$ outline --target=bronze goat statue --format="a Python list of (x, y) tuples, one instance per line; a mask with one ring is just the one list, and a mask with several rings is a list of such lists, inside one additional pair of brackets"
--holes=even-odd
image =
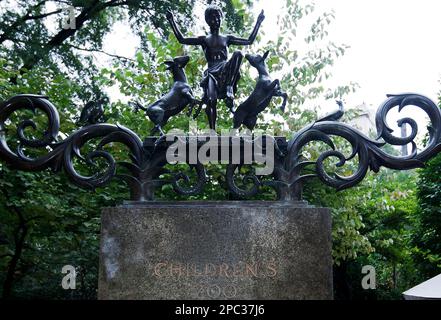
[(176, 115), (189, 105), (190, 107), (188, 114), (190, 116), (195, 105), (201, 103), (193, 95), (191, 87), (187, 82), (187, 79), (184, 70), (185, 67), (189, 61), (189, 56), (182, 56), (164, 62), (167, 66), (167, 70), (170, 70), (173, 76), (174, 83), (170, 91), (155, 102), (147, 107), (144, 107), (140, 104), (136, 102), (132, 103), (136, 111), (139, 109), (144, 110), (149, 118), (155, 125), (151, 132), (152, 135), (159, 131), (160, 135), (164, 135), (164, 132), (162, 128), (172, 116)]
[(286, 93), (281, 90), (280, 81), (277, 79), (273, 81), (269, 75), (265, 61), (268, 56), (269, 52), (268, 50), (263, 56), (257, 55), (252, 55), (248, 54), (245, 56), (251, 65), (256, 68), (259, 73), (259, 77), (256, 84), (255, 88), (251, 94), (237, 109), (234, 113), (233, 124), (233, 129), (238, 129), (242, 124), (252, 131), (256, 124), (258, 114), (265, 110), (271, 101), (273, 97), (282, 97), (283, 101), (280, 109), (284, 112), (288, 97)]

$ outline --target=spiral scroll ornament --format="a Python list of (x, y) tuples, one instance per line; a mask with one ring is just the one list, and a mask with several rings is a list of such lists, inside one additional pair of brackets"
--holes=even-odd
[[(437, 105), (427, 97), (416, 94), (403, 94), (399, 95), (388, 95), (387, 99), (379, 108), (376, 115), (376, 125), (378, 134), (376, 139), (371, 139), (358, 130), (344, 123), (336, 121), (320, 121), (310, 124), (295, 134), (288, 144), (286, 156), (280, 162), (275, 171), (275, 177), (281, 200), (300, 200), (303, 182), (307, 179), (317, 177), (325, 184), (339, 190), (347, 189), (354, 186), (364, 179), (369, 169), (377, 173), (381, 167), (399, 170), (405, 170), (423, 167), (424, 163), (441, 151), (441, 112)], [(411, 126), (411, 133), (406, 137), (397, 137), (392, 134), (393, 130), (388, 125), (386, 121), (387, 115), (392, 108), (397, 107), (399, 111), (408, 106), (420, 108), (428, 115), (431, 124), (428, 128), (429, 137), (427, 145), (419, 152), (415, 140), (418, 133), (418, 126), (416, 120), (409, 118), (398, 119), (398, 127), (407, 124)], [(332, 158), (337, 158), (336, 167), (343, 167), (349, 160), (357, 158), (358, 163), (355, 172), (349, 176), (342, 176), (338, 174), (329, 174), (325, 169), (325, 160)], [(321, 141), (329, 146), (329, 150), (322, 152), (315, 161), (305, 160), (302, 156), (302, 150), (308, 143)], [(412, 153), (408, 156), (393, 156), (384, 151), (382, 147), (388, 144), (394, 146), (412, 145)], [(341, 137), (351, 145), (352, 153), (348, 156), (337, 150), (331, 137), (334, 136)], [(303, 173), (306, 168), (310, 168), (307, 173)]]

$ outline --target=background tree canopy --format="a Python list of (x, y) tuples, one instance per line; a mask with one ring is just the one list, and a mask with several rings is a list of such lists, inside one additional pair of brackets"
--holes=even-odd
[[(186, 53), (192, 58), (186, 69), (189, 82), (201, 96), (197, 88), (206, 63), (200, 48), (182, 47), (170, 32), (164, 14), (169, 9), (176, 13), (180, 26), (187, 35), (202, 32), (193, 22), (194, 9), (213, 1), (99, 0), (55, 1), (40, 1), (2, 0), (0, 4), (0, 98), (4, 100), (18, 93), (46, 94), (61, 114), (61, 140), (77, 128), (76, 119), (83, 104), (116, 87), (126, 99), (122, 101), (111, 96), (111, 103), (106, 110), (110, 123), (122, 123), (144, 138), (153, 126), (143, 115), (134, 113), (125, 101), (136, 100), (147, 106), (170, 88), (171, 78), (162, 65), (163, 60)], [(305, 196), (312, 204), (331, 207), (334, 221), (333, 229), (336, 297), (366, 299), (399, 298), (402, 291), (441, 271), (439, 179), (440, 161), (439, 156), (420, 172), (396, 173), (384, 170), (377, 176), (370, 175), (359, 187), (338, 193), (315, 181), (306, 186)], [(64, 175), (54, 175), (49, 172), (33, 173), (12, 171), (0, 162), (0, 271), (1, 293), (4, 298), (26, 298), (95, 299), (97, 290), (100, 208), (119, 204), (129, 196), (126, 187), (117, 182), (93, 192), (82, 190), (70, 184)], [(335, 88), (325, 87), (326, 79), (330, 78), (334, 62), (346, 52), (347, 46), (334, 43), (329, 39), (327, 28), (334, 18), (333, 12), (317, 12), (311, 2), (286, 0), (285, 9), (279, 20), (279, 35), (269, 37), (264, 34), (265, 25), (255, 44), (248, 50), (260, 53), (270, 49), (268, 67), (272, 73), (277, 73), (289, 98), (287, 110), (283, 115), (273, 107), (280, 104), (278, 100), (259, 119), (257, 128), (288, 136), (317, 118), (317, 101), (325, 101), (325, 107), (334, 107), (334, 99), (341, 98), (356, 89), (356, 83), (343, 84)], [(248, 36), (256, 18), (251, 14), (252, 0), (227, 0), (219, 3), (227, 13), (222, 32)], [(104, 51), (104, 38), (113, 31), (119, 22), (139, 36), (140, 45), (135, 57), (125, 57)], [(197, 200), (229, 199), (223, 175), (224, 169), (221, 165), (211, 165), (208, 169), (211, 180), (203, 194), (193, 198)], [(375, 265), (378, 273), (378, 290), (369, 293), (361, 289), (361, 267), (367, 264)], [(67, 264), (76, 266), (79, 278), (78, 290), (66, 291), (61, 288), (61, 267)], [(243, 63), (237, 99), (242, 102), (255, 86), (249, 64)], [(67, 5), (74, 6), (77, 29), (62, 29), (62, 24), (67, 15)], [(231, 128), (231, 115), (222, 104), (219, 108), (218, 127), (226, 129)], [(166, 128), (189, 128), (189, 119), (182, 115), (171, 120)], [(165, 185), (157, 194), (158, 199), (181, 199)], [(115, 144), (113, 151), (117, 156), (126, 157), (125, 149)], [(198, 128), (208, 128), (203, 112), (198, 119)], [(97, 63), (97, 57), (106, 56), (111, 60), (103, 66)], [(322, 146), (312, 145), (306, 150), (314, 156)], [(37, 119), (38, 128), (45, 128), (45, 118), (41, 115)], [(272, 199), (275, 195), (269, 190), (258, 199)], [(293, 50), (291, 43), (301, 43), (303, 50)], [(297, 34), (298, 26), (306, 26), (306, 34)], [(345, 121), (357, 115), (357, 111), (347, 112)], [(341, 173), (350, 175), (350, 165)], [(84, 164), (78, 163), (79, 170), (87, 170)], [(40, 130), (28, 134), (39, 135)], [(15, 132), (12, 123), (9, 132)]]

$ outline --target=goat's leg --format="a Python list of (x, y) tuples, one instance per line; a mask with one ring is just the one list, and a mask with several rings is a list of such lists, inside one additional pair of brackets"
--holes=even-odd
[(190, 116), (192, 115), (195, 104), (195, 101), (191, 101), (188, 106), (188, 110), (187, 115), (188, 117), (192, 117)]
[(192, 90), (187, 90), (183, 92), (182, 91), (183, 96), (187, 98), (189, 101), (193, 101), (196, 100), (191, 91)]
[(165, 126), (168, 121), (170, 117), (168, 116), (164, 116), (162, 121), (158, 124), (158, 128), (161, 136), (164, 136), (165, 134), (165, 133), (162, 128), (164, 126)]
[(155, 125), (150, 132), (150, 135), (153, 136), (158, 132), (160, 132), (159, 127), (159, 125)]
[(288, 97), (287, 93), (284, 92), (279, 89), (274, 94), (274, 96), (278, 97), (282, 97), (283, 99), (282, 106), (281, 104), (280, 108), (284, 113), (287, 102)]
[(270, 84), (269, 89), (274, 91), (273, 92), (272, 96), (281, 97), (283, 98), (283, 101), (281, 106), (280, 107), (280, 108), (283, 112), (286, 106), (287, 100), (288, 97), (286, 93), (282, 91), (280, 87), (280, 83), (279, 79), (276, 79)]
[(268, 86), (268, 90), (279, 90), (280, 88), (280, 81), (277, 79), (276, 79)]
[[(193, 119), (196, 119), (199, 115), (201, 111), (202, 107), (204, 104), (204, 102), (199, 100), (194, 100), (193, 106), (192, 109), (194, 109), (194, 106), (197, 105), (198, 105), (198, 106), (193, 116)], [(190, 112), (189, 117), (191, 114)]]
[(184, 97), (186, 97), (187, 98), (189, 102), (188, 105), (189, 109), (187, 113), (187, 116), (190, 117), (193, 111), (195, 104), (196, 106), (197, 101), (193, 95), (191, 91), (186, 91), (184, 92), (183, 93)]
[(237, 130), (238, 129), (239, 129), (242, 124), (244, 120), (244, 116), (243, 113), (239, 112), (236, 111), (233, 118), (233, 129)]
[(130, 103), (129, 101), (129, 105), (133, 107), (134, 111), (135, 112), (139, 112), (137, 111), (142, 110), (146, 112), (148, 108), (147, 106), (147, 108), (142, 106), (139, 102), (135, 101), (131, 101)]
[(162, 130), (161, 125), (164, 121), (164, 116), (165, 112), (164, 109), (157, 105), (154, 105), (147, 108), (146, 114), (155, 125), (151, 132), (151, 136), (155, 134), (159, 131), (161, 135), (163, 135), (163, 131)]
[(151, 129), (150, 135), (155, 135), (158, 131), (160, 135), (161, 136), (165, 135), (165, 133), (162, 128), (162, 125), (164, 124), (156, 124), (152, 130)]

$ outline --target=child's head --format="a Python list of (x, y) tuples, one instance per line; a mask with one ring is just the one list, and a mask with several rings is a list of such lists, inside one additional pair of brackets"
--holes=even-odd
[(208, 6), (205, 12), (205, 20), (208, 25), (213, 29), (220, 29), (221, 22), (222, 20), (223, 14), (221, 10), (218, 6), (214, 5), (209, 5), (211, 6)]

